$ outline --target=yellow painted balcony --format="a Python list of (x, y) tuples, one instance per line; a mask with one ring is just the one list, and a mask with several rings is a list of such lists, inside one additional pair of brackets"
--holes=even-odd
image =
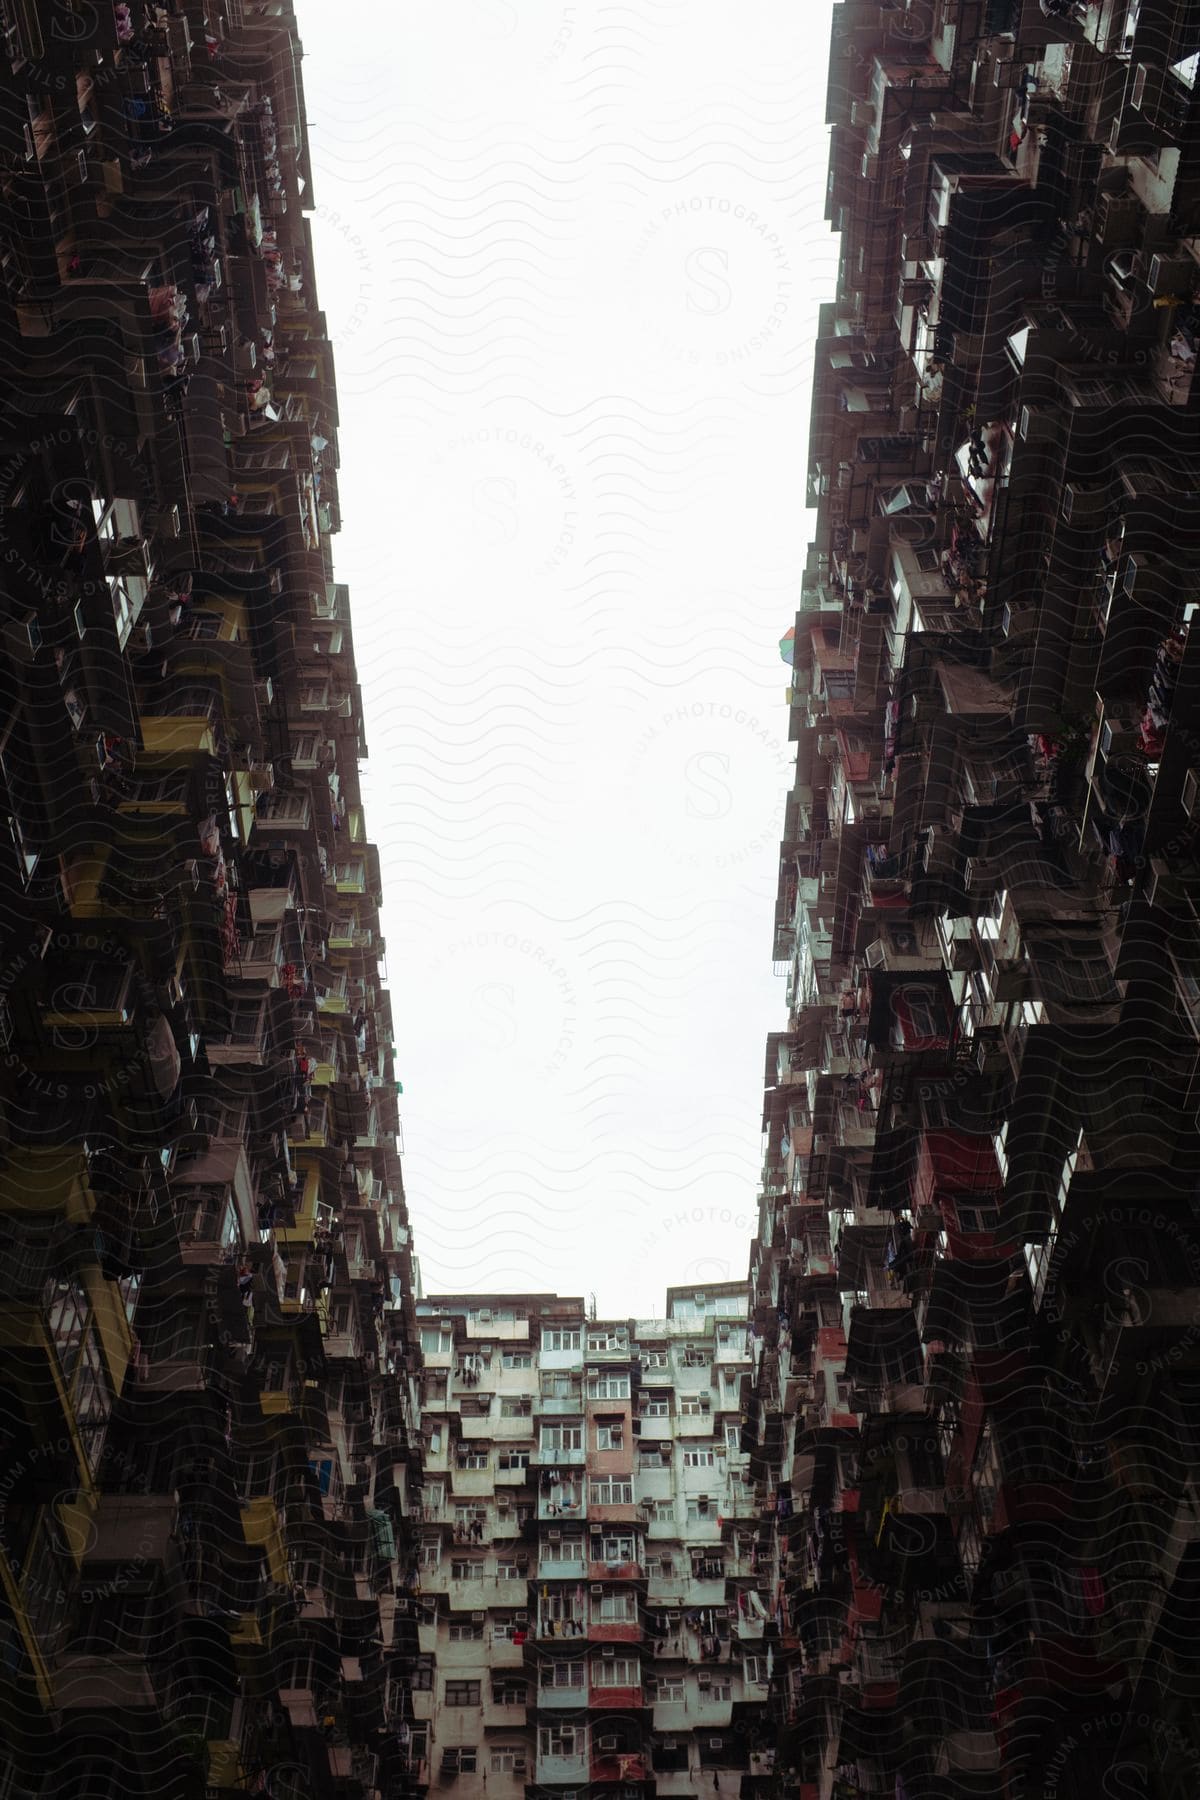
[(244, 1536), (248, 1545), (261, 1548), (265, 1554), (272, 1579), (282, 1585), (288, 1582), (288, 1562), (282, 1534), (282, 1524), (278, 1510), (270, 1497), (261, 1496), (242, 1503), (241, 1512)]
[(95, 1212), (96, 1200), (89, 1183), (87, 1160), (83, 1153), (61, 1148), (30, 1148), (11, 1151), (0, 1173), (0, 1212), (17, 1211), (45, 1213), (62, 1213), (69, 1224), (86, 1224)]
[(214, 736), (211, 723), (206, 715), (161, 716), (142, 716), (143, 758), (150, 759), (175, 760), (214, 753)]
[(208, 1786), (226, 1790), (243, 1790), (248, 1788), (250, 1777), (244, 1773), (241, 1762), (239, 1744), (234, 1740), (221, 1739), (207, 1741), (208, 1764), (207, 1781)]

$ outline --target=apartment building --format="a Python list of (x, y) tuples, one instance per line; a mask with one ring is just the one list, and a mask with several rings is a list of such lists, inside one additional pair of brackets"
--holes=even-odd
[(0, 1248), (7, 1294), (0, 1334), (0, 1794), (62, 1800), (255, 1793), (331, 1800), (422, 1793), (428, 1774), (414, 1758), (409, 1673), (419, 1654), (407, 1548), (421, 1469), (413, 1262), (401, 1166), (391, 1015), (383, 984), (379, 863), (363, 820), (358, 767), (366, 752), (347, 591), (333, 579), (331, 544), (339, 524), (337, 398), (311, 258), (313, 187), (291, 1), (178, 0), (167, 9), (7, 0), (0, 8), (0, 684)]
[(418, 1548), (423, 1685), (413, 1698), (433, 1782), (461, 1792), (548, 1795), (738, 1794), (773, 1768), (772, 1736), (763, 1716), (775, 1652), (765, 1640), (774, 1623), (770, 1549), (760, 1544), (760, 1508), (742, 1448), (742, 1391), (750, 1371), (746, 1284), (729, 1282), (706, 1290), (670, 1289), (662, 1319), (603, 1321), (579, 1299), (547, 1296), (434, 1296), (419, 1302), (425, 1478)]
[(745, 1409), (749, 1470), (774, 1500), (777, 1640), (769, 1700), (786, 1792), (818, 1800), (882, 1794), (925, 1800), (1121, 1793), (1172, 1800), (1197, 1790), (1195, 1599), (1200, 1571), (1200, 1271), (1197, 1266), (1197, 711), (1196, 354), (1200, 315), (1197, 94), (1200, 8), (1173, 0), (869, 5), (836, 6), (829, 79), (829, 222), (842, 233), (839, 290), (819, 319), (808, 491), (818, 519), (795, 626), (789, 710), (798, 763), (781, 848), (773, 956), (787, 982), (788, 1022), (766, 1045), (763, 1187), (751, 1267), (754, 1366)]

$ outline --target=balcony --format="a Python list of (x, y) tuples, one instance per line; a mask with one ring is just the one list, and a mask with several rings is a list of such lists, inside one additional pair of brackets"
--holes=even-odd
[(585, 1753), (566, 1755), (543, 1754), (539, 1751), (535, 1764), (535, 1780), (540, 1785), (561, 1785), (585, 1783), (589, 1778), (589, 1763)]
[(643, 1782), (652, 1779), (647, 1759), (639, 1752), (622, 1752), (594, 1754), (591, 1762), (590, 1779), (594, 1782)]
[(581, 1676), (580, 1686), (560, 1686), (542, 1685), (537, 1689), (536, 1702), (539, 1709), (578, 1713), (587, 1703), (587, 1690), (583, 1684)]

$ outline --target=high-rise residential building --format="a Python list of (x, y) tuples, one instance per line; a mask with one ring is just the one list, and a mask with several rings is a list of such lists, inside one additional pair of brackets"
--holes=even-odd
[(337, 401), (306, 216), (314, 203), (295, 22), (289, 1), (183, 0), (169, 8), (7, 2), (0, 9), (0, 940), (0, 1254), (6, 1287), (0, 1343), (0, 1795), (92, 1800), (102, 1795), (352, 1797), (418, 1793), (405, 1668), (418, 1653), (406, 1578), (420, 1467), (414, 1268), (401, 1172), (391, 1015), (381, 979), (380, 874), (360, 804), (359, 761), (366, 753), (347, 593), (333, 578), (331, 541), (339, 526)]
[(768, 1773), (774, 1760), (764, 1712), (774, 1661), (774, 1568), (771, 1536), (760, 1542), (760, 1509), (742, 1445), (743, 1388), (750, 1371), (745, 1282), (669, 1291), (663, 1319), (601, 1320), (580, 1300), (537, 1295), (431, 1297), (417, 1304), (421, 1345), (425, 1486), (417, 1550), (424, 1695), (417, 1695), (419, 1747), (436, 1783), (487, 1781), (488, 1794), (597, 1795), (616, 1800), (707, 1792), (741, 1795), (746, 1778)]
[(835, 6), (828, 98), (830, 224), (842, 233), (839, 290), (818, 323), (808, 496), (818, 518), (795, 625), (790, 717), (798, 764), (782, 846), (773, 956), (788, 982), (789, 1023), (767, 1043), (763, 1188), (752, 1262), (755, 1376), (748, 1418), (752, 1467), (776, 1501), (780, 1633), (770, 1700), (784, 1789), (807, 1800), (1130, 1797), (1179, 1800), (1200, 1781), (1195, 1622), (1200, 1567), (1200, 1251), (1196, 943), (1200, 546), (1196, 526), (1200, 242), (1199, 7), (1178, 0), (876, 4)]

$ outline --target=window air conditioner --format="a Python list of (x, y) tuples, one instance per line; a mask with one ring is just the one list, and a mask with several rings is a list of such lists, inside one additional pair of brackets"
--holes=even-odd
[(596, 1748), (603, 1752), (616, 1752), (620, 1746), (620, 1739), (615, 1735), (600, 1736), (596, 1741)]
[(492, 1312), (488, 1309), (480, 1309), (477, 1314), (477, 1319), (481, 1322), (491, 1322), (492, 1318)]
[(1198, 798), (1200, 798), (1200, 771), (1189, 769), (1185, 776), (1182, 789), (1181, 802), (1185, 815), (1191, 818), (1196, 816)]
[(604, 1658), (614, 1658), (616, 1653), (615, 1646), (604, 1646), (601, 1653)]
[(592, 1584), (591, 1589), (592, 1596), (602, 1596), (605, 1591), (603, 1584)]
[(471, 1619), (472, 1623), (485, 1623), (487, 1615), (485, 1611), (476, 1611), (471, 1614)]
[(527, 1611), (514, 1612), (513, 1623), (519, 1626), (527, 1624), (529, 1616)]
[(710, 1738), (708, 1741), (708, 1747), (710, 1750), (719, 1751), (724, 1748), (723, 1739), (719, 1738)]
[(561, 1541), (562, 1533), (560, 1529), (552, 1529), (547, 1532), (547, 1541), (552, 1542), (557, 1542)]

